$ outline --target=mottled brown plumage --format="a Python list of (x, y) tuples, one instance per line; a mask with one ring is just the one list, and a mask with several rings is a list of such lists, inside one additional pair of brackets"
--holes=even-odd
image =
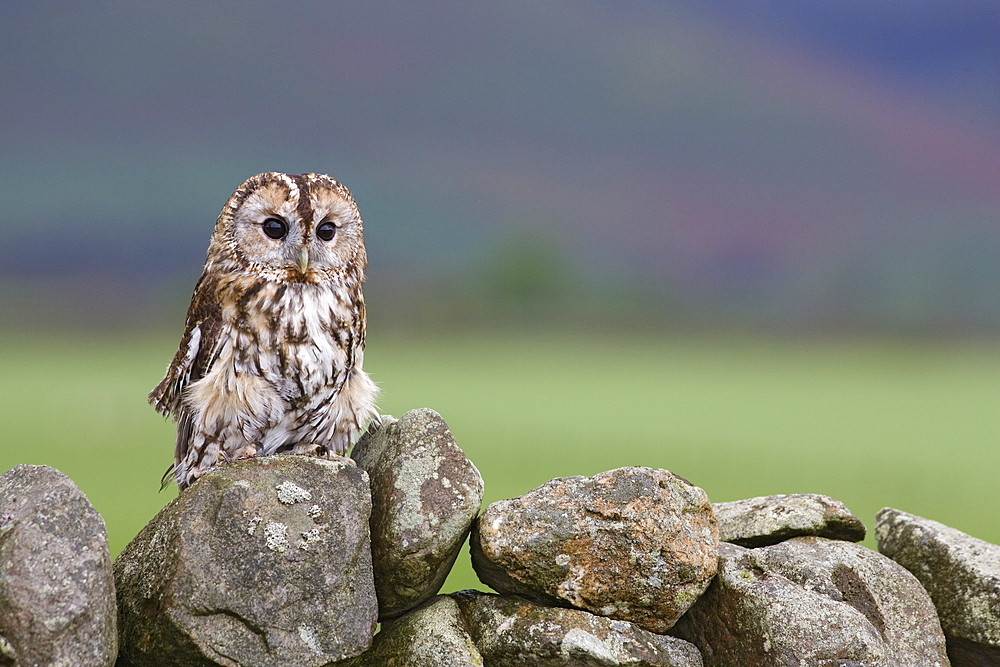
[(162, 381), (149, 395), (150, 404), (178, 422), (173, 474), (182, 489), (210, 468), (233, 459), (280, 453), (342, 455), (365, 424), (376, 415), (374, 401), (378, 390), (362, 369), (365, 337), (365, 312), (362, 290), (366, 258), (360, 214), (348, 189), (328, 176), (314, 174), (292, 175), (268, 172), (244, 181), (223, 207), (210, 242), (206, 264), (191, 301), (180, 346)]

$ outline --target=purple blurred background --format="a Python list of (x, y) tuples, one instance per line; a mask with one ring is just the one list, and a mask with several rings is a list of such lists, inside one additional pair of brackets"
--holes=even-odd
[(579, 324), (612, 316), (638, 326), (749, 327), (771, 331), (874, 331), (960, 335), (997, 333), (1000, 314), (1000, 5), (988, 1), (877, 3), (836, 0), (786, 2), (276, 3), (253, 1), (207, 3), (7, 2), (0, 9), (0, 295), (0, 315), (8, 325), (117, 323), (127, 325), (175, 322), (199, 273), (214, 219), (229, 193), (245, 178), (265, 170), (327, 172), (352, 188), (364, 214), (371, 264), (368, 290), (372, 317), (390, 323), (488, 324), (507, 317)]

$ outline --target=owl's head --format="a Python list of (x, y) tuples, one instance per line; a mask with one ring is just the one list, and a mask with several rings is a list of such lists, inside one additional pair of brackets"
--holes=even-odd
[(363, 274), (366, 261), (361, 217), (351, 194), (345, 186), (328, 176), (310, 173), (298, 175), (268, 172), (249, 178), (232, 195), (224, 206), (216, 224), (209, 251), (209, 258), (272, 280), (319, 283), (352, 272)]

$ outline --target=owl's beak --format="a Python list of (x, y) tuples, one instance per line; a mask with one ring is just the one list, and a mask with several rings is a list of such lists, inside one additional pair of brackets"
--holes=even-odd
[(305, 274), (307, 272), (309, 263), (309, 253), (308, 248), (302, 248), (299, 256), (298, 263), (301, 273)]

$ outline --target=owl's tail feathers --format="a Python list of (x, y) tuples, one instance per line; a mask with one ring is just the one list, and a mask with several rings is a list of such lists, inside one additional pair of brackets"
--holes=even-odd
[(176, 464), (171, 464), (164, 473), (162, 477), (161, 476), (159, 491), (162, 492), (174, 479)]

